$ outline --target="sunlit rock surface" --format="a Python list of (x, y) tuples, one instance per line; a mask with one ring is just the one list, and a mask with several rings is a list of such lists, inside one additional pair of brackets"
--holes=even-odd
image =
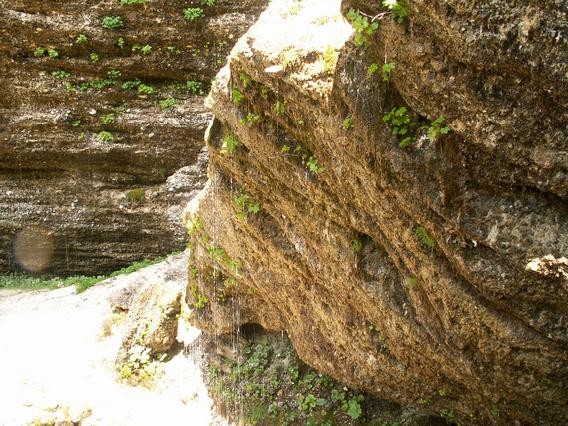
[[(567, 398), (568, 360), (568, 286), (564, 269), (568, 242), (566, 99), (566, 6), (558, 2), (511, 5), (501, 1), (471, 2), (411, 2), (410, 17), (401, 25), (386, 15), (367, 47), (354, 46), (351, 28), (339, 13), (355, 6), (372, 17), (379, 13), (375, 1), (275, 1), (237, 44), (227, 66), (218, 75), (210, 96), (216, 118), (207, 132), (210, 161), (208, 186), (187, 209), (186, 221), (192, 240), (187, 301), (196, 308), (197, 324), (212, 333), (230, 332), (243, 323), (258, 323), (270, 330), (286, 330), (303, 360), (346, 383), (394, 401), (469, 424), (562, 424), (568, 422)], [(413, 141), (403, 149), (382, 117), (394, 108), (405, 106), (413, 123)], [(450, 133), (429, 140), (428, 127), (443, 114)], [(382, 78), (382, 64), (396, 64), (388, 82)]]

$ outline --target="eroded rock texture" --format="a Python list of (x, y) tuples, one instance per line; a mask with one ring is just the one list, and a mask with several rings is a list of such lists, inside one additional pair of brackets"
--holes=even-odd
[[(198, 325), (212, 332), (229, 332), (244, 323), (258, 323), (269, 330), (286, 330), (304, 361), (351, 385), (420, 410), (472, 424), (562, 424), (567, 422), (568, 372), (568, 286), (565, 269), (568, 241), (566, 97), (566, 5), (560, 2), (411, 2), (409, 18), (400, 24), (387, 15), (367, 46), (355, 47), (350, 25), (341, 18), (339, 1), (276, 2), (235, 46), (228, 66), (219, 73), (211, 95), (215, 117), (207, 136), (210, 159), (208, 186), (188, 209), (186, 219), (193, 243), (187, 299), (195, 307)], [(412, 140), (404, 149), (382, 117), (394, 108), (407, 107)], [(343, 1), (343, 14), (352, 6), (372, 16), (380, 12), (375, 1)], [(451, 132), (428, 139), (428, 127), (443, 114)], [(382, 78), (381, 65), (386, 62), (397, 64), (388, 82)]]
[[(62, 275), (72, 273), (101, 274), (139, 259), (164, 254), (184, 247), (185, 235), (180, 220), (182, 206), (202, 187), (205, 180), (206, 153), (202, 151), (202, 136), (211, 114), (202, 104), (211, 79), (223, 63), (230, 48), (256, 18), (265, 4), (264, 0), (217, 0), (212, 7), (198, 2), (161, 0), (130, 4), (116, 0), (38, 1), (0, 1), (0, 65), (2, 97), (0, 107), (0, 272), (12, 270), (18, 259), (31, 269)], [(23, 231), (39, 237), (18, 251), (19, 259), (14, 256), (15, 237)], [(184, 18), (184, 8), (201, 8), (203, 15), (190, 22)], [(37, 244), (53, 247), (53, 253), (37, 258)], [(104, 29), (102, 23), (105, 17), (111, 18)], [(171, 97), (171, 101), (158, 104)]]

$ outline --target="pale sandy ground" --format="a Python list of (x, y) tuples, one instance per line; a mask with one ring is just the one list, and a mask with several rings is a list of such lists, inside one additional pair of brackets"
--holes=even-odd
[[(180, 354), (164, 365), (165, 373), (155, 391), (117, 383), (113, 369), (113, 361), (120, 342), (120, 332), (116, 331), (112, 336), (101, 340), (100, 335), (102, 321), (111, 313), (106, 298), (109, 293), (123, 285), (124, 279), (119, 277), (98, 285), (79, 295), (74, 294), (74, 288), (66, 288), (53, 291), (40, 291), (26, 292), (0, 289), (0, 425), (11, 426), (33, 424), (34, 419), (41, 418), (44, 422), (50, 419), (79, 418), (81, 413), (89, 414), (80, 425), (128, 426), (155, 425), (222, 425), (226, 423), (212, 412), (212, 404), (198, 367), (194, 362)], [(187, 329), (184, 340), (195, 339), (200, 332), (195, 329)], [(139, 271), (133, 274), (148, 275), (148, 272)]]

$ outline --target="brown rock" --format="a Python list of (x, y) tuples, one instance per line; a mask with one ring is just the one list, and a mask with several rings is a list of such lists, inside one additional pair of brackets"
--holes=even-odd
[[(244, 323), (257, 323), (270, 330), (286, 330), (304, 361), (350, 385), (428, 413), (442, 414), (463, 424), (563, 424), (568, 422), (566, 379), (568, 375), (568, 292), (561, 264), (568, 248), (568, 216), (566, 172), (566, 62), (564, 6), (553, 2), (531, 6), (494, 0), (481, 2), (409, 2), (411, 17), (402, 25), (386, 17), (367, 48), (356, 48), (349, 39), (352, 32), (338, 15), (339, 1), (304, 1), (295, 13), (275, 1), (236, 46), (228, 66), (219, 73), (210, 98), (216, 119), (209, 133), (209, 183), (185, 214), (193, 242), (187, 300), (195, 309), (198, 325), (212, 333), (229, 332)], [(405, 106), (416, 125), (411, 131), (414, 141), (404, 149), (381, 118), (393, 108)], [(386, 59), (397, 63), (389, 84), (367, 71), (370, 64), (383, 64)], [(444, 114), (452, 132), (430, 141), (425, 127)], [(374, 17), (378, 1), (343, 1), (343, 11), (356, 6)], [(231, 154), (221, 148), (228, 134), (242, 143)], [(330, 49), (338, 50), (337, 65), (327, 72)], [(520, 22), (533, 22), (517, 33), (512, 30)], [(535, 258), (546, 260), (527, 270), (526, 265)], [(529, 12), (548, 19), (527, 20)], [(538, 273), (555, 267), (558, 274)], [(535, 144), (542, 160), (533, 158)]]

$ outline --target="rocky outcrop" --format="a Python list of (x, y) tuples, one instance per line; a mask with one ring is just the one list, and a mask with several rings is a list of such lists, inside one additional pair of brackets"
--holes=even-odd
[[(2, 97), (0, 107), (0, 273), (12, 270), (18, 264), (25, 269), (63, 275), (72, 273), (99, 274), (111, 271), (139, 259), (168, 253), (184, 247), (185, 237), (180, 221), (182, 206), (202, 187), (205, 180), (206, 153), (201, 152), (203, 132), (211, 115), (202, 103), (211, 79), (222, 64), (232, 45), (254, 20), (266, 3), (262, 0), (235, 2), (219, 0), (209, 6), (196, 2), (168, 1), (96, 1), (50, 2), (9, 0), (0, 4), (0, 64)], [(184, 8), (202, 11), (194, 20), (184, 18)]]
[(436, 413), (465, 424), (560, 424), (568, 422), (566, 405), (568, 370), (568, 284), (565, 274), (565, 257), (568, 247), (566, 96), (566, 7), (558, 2), (410, 2), (406, 19), (386, 12), (374, 32), (370, 19), (381, 12), (374, 1), (342, 1), (341, 10), (357, 22), (358, 33), (341, 17), (339, 1), (274, 2), (234, 48), (229, 63), (218, 75), (210, 96), (215, 116), (206, 136), (210, 158), (208, 185), (188, 207), (185, 218), (192, 241), (187, 301), (195, 307), (197, 325), (213, 333), (230, 332), (242, 324), (257, 323), (269, 330), (286, 330), (302, 360), (350, 385), (425, 412)]

